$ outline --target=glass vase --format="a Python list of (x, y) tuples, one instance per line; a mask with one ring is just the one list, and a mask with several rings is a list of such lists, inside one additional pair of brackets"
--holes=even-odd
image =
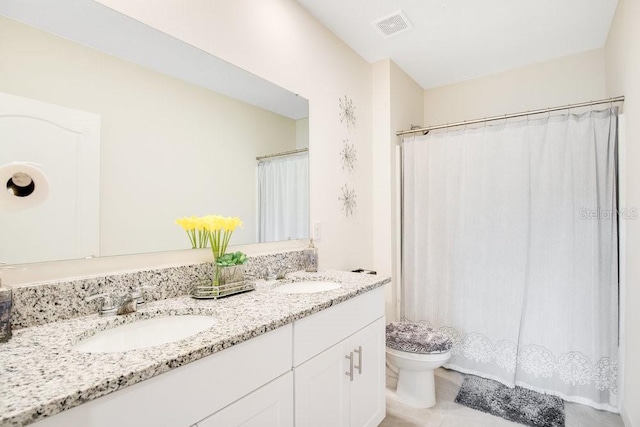
[(214, 278), (213, 282), (215, 286), (225, 286), (233, 284), (239, 282), (244, 282), (245, 274), (245, 266), (243, 265), (221, 266), (216, 264), (215, 267)]
[(212, 275), (206, 278), (202, 278), (196, 281), (191, 290), (191, 296), (198, 299), (216, 299), (241, 293), (255, 290), (255, 284), (245, 281), (245, 265), (222, 266), (214, 264)]

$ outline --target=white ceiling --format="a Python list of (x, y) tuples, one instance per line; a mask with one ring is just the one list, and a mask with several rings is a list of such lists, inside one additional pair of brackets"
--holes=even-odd
[[(475, 78), (604, 46), (618, 0), (296, 0), (322, 23), (370, 63), (387, 58), (391, 59), (425, 89)], [(400, 10), (403, 11), (414, 28), (387, 39), (383, 38), (371, 23)]]

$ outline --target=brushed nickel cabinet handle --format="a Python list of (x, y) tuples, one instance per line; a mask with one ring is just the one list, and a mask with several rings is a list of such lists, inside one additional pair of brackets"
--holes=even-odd
[(362, 356), (363, 358), (362, 351), (362, 346), (359, 346), (357, 350), (356, 348), (353, 352), (358, 354), (358, 365), (355, 366), (356, 369), (358, 369), (358, 373), (361, 374), (362, 374)]
[(353, 352), (350, 352), (350, 354), (344, 357), (350, 361), (350, 368), (348, 372), (345, 372), (345, 375), (349, 376), (351, 382), (352, 381), (353, 381), (354, 359), (353, 361)]

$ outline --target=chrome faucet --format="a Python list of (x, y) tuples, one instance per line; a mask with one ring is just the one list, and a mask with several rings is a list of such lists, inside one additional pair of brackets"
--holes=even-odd
[(123, 315), (132, 313), (137, 311), (137, 299), (130, 295), (121, 298), (118, 303), (117, 315)]
[(283, 268), (279, 270), (278, 271), (276, 275), (276, 279), (279, 280), (285, 279), (287, 274), (295, 271), (290, 265), (288, 266)]
[(84, 301), (89, 302), (98, 299), (103, 299), (102, 304), (99, 312), (100, 316), (109, 316), (129, 314), (135, 312), (137, 308), (137, 299), (131, 296), (130, 294), (123, 297), (112, 297), (104, 293), (88, 296)]
[(274, 273), (272, 268), (266, 267), (263, 273), (263, 279), (268, 281), (270, 280), (274, 280), (276, 277), (275, 273)]
[(136, 305), (143, 305), (146, 301), (144, 297), (144, 290), (151, 290), (157, 287), (157, 284), (153, 284), (152, 282), (148, 282), (137, 287), (132, 290), (130, 296), (136, 300)]

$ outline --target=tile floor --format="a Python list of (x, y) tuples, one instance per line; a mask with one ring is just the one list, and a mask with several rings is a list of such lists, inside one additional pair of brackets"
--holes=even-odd
[[(380, 427), (492, 427), (523, 426), (519, 424), (456, 404), (454, 401), (464, 377), (460, 373), (440, 368), (436, 372), (436, 392), (437, 404), (433, 408), (425, 409), (412, 408), (399, 403), (395, 398), (395, 390), (397, 377), (393, 371), (387, 368), (387, 414)], [(583, 405), (572, 403), (565, 403), (565, 427), (624, 427), (619, 415), (597, 410)]]

